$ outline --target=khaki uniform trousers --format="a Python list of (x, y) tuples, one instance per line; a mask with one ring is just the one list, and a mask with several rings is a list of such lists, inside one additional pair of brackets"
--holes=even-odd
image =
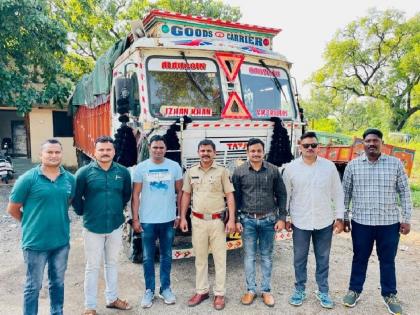
[(203, 294), (209, 292), (208, 272), (208, 260), (209, 250), (211, 250), (215, 267), (215, 284), (213, 287), (214, 295), (224, 296), (225, 292), (226, 272), (226, 241), (225, 226), (223, 221), (219, 219), (209, 220), (200, 219), (193, 216), (191, 217), (192, 225), (192, 242), (195, 255), (196, 279), (196, 292), (199, 294)]

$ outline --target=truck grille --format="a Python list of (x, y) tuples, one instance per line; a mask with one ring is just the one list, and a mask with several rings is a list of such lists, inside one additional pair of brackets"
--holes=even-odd
[[(233, 151), (216, 151), (216, 155), (215, 159), (218, 164), (227, 167), (231, 170), (232, 172), (234, 167), (237, 160), (241, 160), (246, 161), (247, 157), (246, 154), (246, 150), (237, 150)], [(199, 157), (185, 157), (183, 163), (184, 161), (183, 165), (187, 168), (189, 168), (193, 165), (199, 163), (200, 159)]]

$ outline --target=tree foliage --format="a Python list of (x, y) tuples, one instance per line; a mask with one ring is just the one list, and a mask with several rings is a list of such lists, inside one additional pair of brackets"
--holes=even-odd
[(0, 104), (16, 106), (21, 114), (29, 111), (34, 103), (45, 104), (51, 103), (63, 104), (70, 93), (71, 84), (64, 79), (61, 65), (66, 49), (66, 33), (63, 25), (52, 19), (48, 7), (44, 1), (17, 0), (1, 0), (0, 5)]
[(378, 100), (387, 105), (391, 112), (390, 124), (392, 129), (400, 130), (410, 116), (420, 109), (419, 100), (420, 84), (420, 13), (406, 21), (402, 12), (394, 10), (378, 11), (372, 8), (366, 16), (352, 22), (337, 32), (334, 38), (328, 44), (324, 53), (325, 65), (313, 74), (310, 80), (317, 92), (330, 98), (329, 103), (341, 102), (341, 108), (347, 107), (352, 111), (344, 113), (347, 119), (351, 119), (350, 115), (361, 115), (367, 105), (366, 100), (372, 103), (372, 99)]
[(221, 0), (161, 0), (155, 1), (135, 0), (0, 0), (0, 103), (16, 106), (21, 113), (28, 112), (34, 103), (44, 104), (48, 103), (61, 104), (65, 103), (75, 82), (84, 74), (92, 71), (96, 60), (114, 43), (128, 34), (131, 21), (139, 19), (152, 9), (156, 8), (190, 14), (208, 16), (236, 21), (241, 17), (239, 8), (223, 4)]
[(156, 1), (136, 0), (50, 0), (57, 19), (63, 22), (69, 35), (69, 52), (66, 57), (65, 66), (73, 75), (75, 80), (93, 69), (94, 64), (98, 57), (102, 54), (114, 43), (128, 34), (131, 21), (141, 19), (150, 9), (159, 9), (195, 15), (202, 15), (236, 21), (241, 17), (239, 8), (223, 4), (221, 0), (160, 0)]

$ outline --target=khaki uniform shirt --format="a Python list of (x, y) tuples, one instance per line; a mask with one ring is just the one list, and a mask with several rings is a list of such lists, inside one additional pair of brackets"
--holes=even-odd
[(196, 164), (185, 172), (183, 186), (182, 190), (188, 193), (192, 194), (192, 210), (199, 213), (210, 214), (217, 213), (225, 210), (225, 194), (235, 191), (233, 185), (229, 177), (229, 171), (225, 168), (213, 162), (212, 166), (205, 171), (201, 166), (200, 163)]

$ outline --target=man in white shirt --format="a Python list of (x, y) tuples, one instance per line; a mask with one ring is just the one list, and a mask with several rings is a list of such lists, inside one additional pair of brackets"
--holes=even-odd
[[(288, 223), (287, 228), (293, 231), (294, 263), (295, 275), (295, 290), (288, 302), (295, 306), (301, 305), (306, 298), (305, 287), (307, 279), (307, 262), (311, 237), (316, 261), (316, 280), (318, 287), (316, 295), (323, 308), (333, 308), (334, 304), (328, 293), (329, 289), (328, 285), (329, 257), (333, 232), (342, 233), (344, 226), (344, 195), (338, 172), (334, 164), (330, 161), (318, 156), (319, 146), (317, 137), (314, 132), (307, 132), (300, 137), (300, 146), (301, 156), (287, 165), (283, 174), (289, 200), (289, 208), (292, 224)], [(335, 207), (335, 217), (332, 207), (332, 202)]]

